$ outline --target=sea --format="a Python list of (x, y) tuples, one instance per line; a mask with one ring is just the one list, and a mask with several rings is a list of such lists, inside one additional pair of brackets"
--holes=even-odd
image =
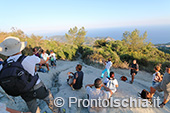
[[(140, 31), (140, 36), (142, 36), (146, 30), (147, 34), (147, 40), (145, 41), (150, 42), (152, 42), (154, 44), (165, 44), (170, 42), (170, 25), (155, 25), (153, 26), (136, 26), (120, 27), (104, 28), (89, 28), (85, 29), (87, 32), (86, 37), (111, 37), (115, 39), (116, 40), (122, 40), (123, 36), (123, 33), (126, 31), (131, 32), (136, 29)], [(39, 35), (43, 35), (44, 37), (49, 36), (47, 37), (58, 35), (63, 35), (63, 36), (68, 32), (66, 29), (65, 31), (59, 32), (56, 31), (55, 33), (53, 32), (43, 34), (39, 34)]]

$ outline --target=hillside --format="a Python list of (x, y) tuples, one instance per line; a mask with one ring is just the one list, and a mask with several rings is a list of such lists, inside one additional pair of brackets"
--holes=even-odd
[(163, 46), (165, 47), (170, 45), (170, 42), (167, 43), (157, 44), (154, 45), (158, 47), (160, 46), (164, 47)]
[[(111, 37), (85, 37), (85, 38), (84, 42), (85, 40), (84, 45), (89, 45), (89, 46), (93, 45), (96, 40), (100, 40), (103, 39), (109, 41), (114, 41), (116, 40)], [(62, 42), (67, 42), (66, 38), (64, 37), (66, 36), (58, 35), (54, 35), (56, 36), (52, 36), (48, 38), (51, 39), (55, 41)]]
[(169, 43), (161, 44), (155, 44), (155, 47), (159, 49), (159, 50), (165, 52), (163, 53), (167, 53), (170, 54), (170, 41)]

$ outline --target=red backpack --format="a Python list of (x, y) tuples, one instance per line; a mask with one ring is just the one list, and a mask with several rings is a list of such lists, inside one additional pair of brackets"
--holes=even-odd
[(123, 81), (127, 81), (128, 80), (127, 77), (123, 76), (121, 76), (121, 80)]

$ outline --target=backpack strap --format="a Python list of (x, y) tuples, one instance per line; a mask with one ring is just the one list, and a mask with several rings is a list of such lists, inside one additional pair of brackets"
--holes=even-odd
[(8, 63), (7, 60), (7, 59), (3, 62), (2, 66), (3, 65), (4, 68), (4, 65)]
[(22, 54), (18, 59), (17, 62), (21, 63), (26, 57), (26, 56)]
[[(17, 62), (21, 62), (20, 63), (27, 57), (25, 55), (21, 55), (18, 59)], [(2, 65), (4, 66), (4, 65), (8, 63), (7, 60), (7, 58), (3, 63)], [(11, 60), (12, 62), (12, 59)], [(13, 62), (14, 62), (14, 61), (13, 60)]]

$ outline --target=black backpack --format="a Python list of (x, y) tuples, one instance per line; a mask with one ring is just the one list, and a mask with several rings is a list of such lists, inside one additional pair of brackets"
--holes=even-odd
[(7, 94), (13, 96), (18, 96), (30, 91), (31, 87), (32, 89), (33, 87), (36, 83), (36, 82), (38, 79), (39, 78), (37, 74), (33, 76), (23, 68), (22, 63), (21, 65), (22, 61), (27, 57), (23, 55), (21, 56), (20, 56), (18, 60), (15, 62), (13, 61), (8, 63), (7, 60), (4, 61), (2, 70), (0, 72), (0, 85)]

